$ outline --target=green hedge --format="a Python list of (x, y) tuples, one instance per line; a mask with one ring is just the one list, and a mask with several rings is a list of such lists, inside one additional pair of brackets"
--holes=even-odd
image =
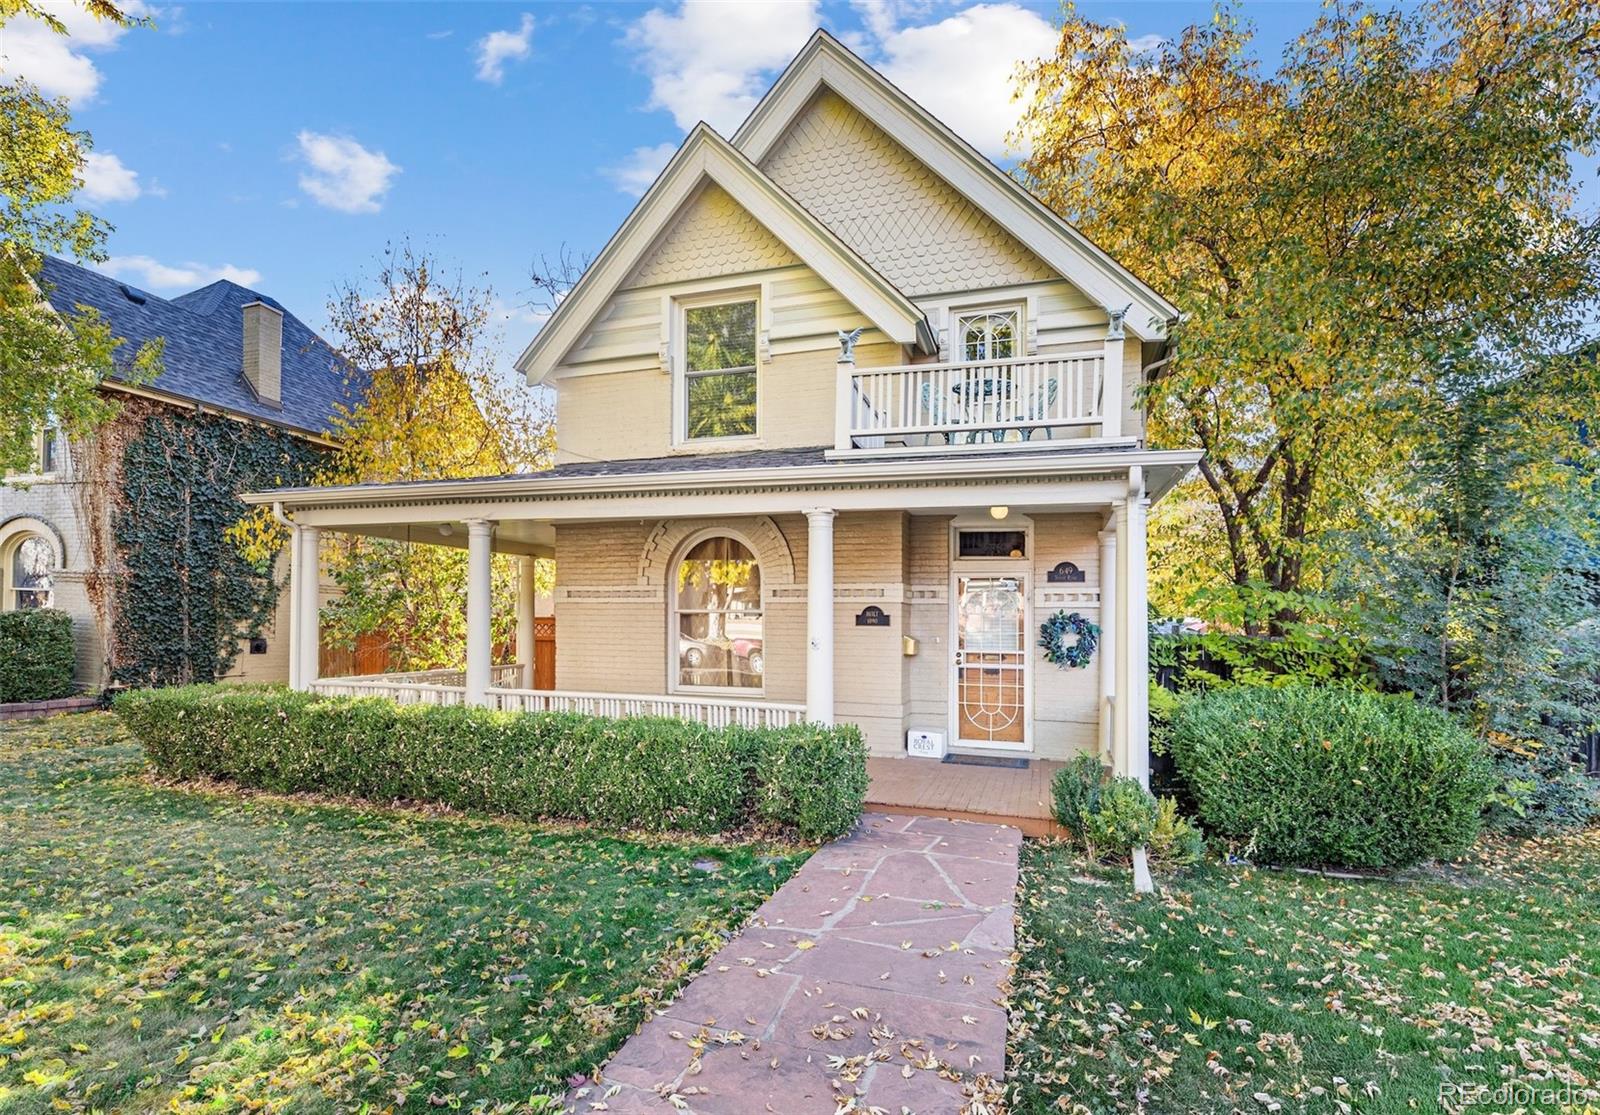
[(1409, 699), (1336, 688), (1303, 686), (1281, 689), (1237, 688), (1188, 697), (1171, 716), (1170, 741), (1179, 771), (1190, 787), (1208, 831), (1248, 844), (1255, 859), (1285, 865), (1393, 868), (1432, 858), (1450, 858), (1467, 850), (1478, 834), (1481, 815), (1495, 782), (1483, 745), (1442, 712)]
[(589, 822), (606, 828), (715, 833), (758, 824), (816, 840), (849, 831), (862, 810), (866, 787), (865, 747), (858, 728), (803, 725), (780, 729), (715, 728), (666, 718), (607, 719), (567, 713), (521, 714), (442, 706), (398, 706), (385, 699), (322, 698), (272, 687), (196, 686), (127, 692), (116, 699), (114, 710), (142, 745), (158, 771), (173, 778), (209, 776), (275, 792), (313, 791), (383, 800), (430, 801), (466, 810)]
[(73, 689), (75, 658), (71, 616), (66, 612), (50, 609), (31, 609), (0, 613), (0, 703), (57, 699), (70, 695)]

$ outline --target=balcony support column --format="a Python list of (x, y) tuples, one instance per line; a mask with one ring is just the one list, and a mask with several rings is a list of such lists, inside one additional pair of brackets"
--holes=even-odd
[(1108, 323), (1104, 352), (1103, 385), (1101, 399), (1101, 433), (1104, 438), (1122, 437), (1123, 401), (1124, 319), (1131, 306), (1119, 309), (1107, 307)]

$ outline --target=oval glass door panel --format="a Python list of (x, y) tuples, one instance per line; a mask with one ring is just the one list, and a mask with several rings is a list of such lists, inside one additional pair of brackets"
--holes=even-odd
[(1026, 691), (1027, 687), (1026, 610), (1021, 577), (959, 575), (957, 579), (957, 624), (955, 658), (955, 680), (958, 742), (977, 746), (1022, 749), (1027, 747)]

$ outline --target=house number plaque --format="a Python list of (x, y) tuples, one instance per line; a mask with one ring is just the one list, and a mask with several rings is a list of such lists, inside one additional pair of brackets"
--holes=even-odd
[(891, 617), (881, 608), (875, 605), (868, 605), (855, 618), (855, 626), (872, 627), (888, 627), (891, 622)]
[(1046, 577), (1048, 583), (1083, 583), (1086, 579), (1085, 573), (1070, 561), (1062, 561), (1047, 572)]

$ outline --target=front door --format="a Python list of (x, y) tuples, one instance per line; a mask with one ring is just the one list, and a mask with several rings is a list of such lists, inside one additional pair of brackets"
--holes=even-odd
[(1011, 750), (1029, 750), (1027, 703), (1029, 685), (1025, 577), (1021, 575), (957, 574), (954, 581), (956, 595), (954, 674), (953, 682), (957, 744)]

